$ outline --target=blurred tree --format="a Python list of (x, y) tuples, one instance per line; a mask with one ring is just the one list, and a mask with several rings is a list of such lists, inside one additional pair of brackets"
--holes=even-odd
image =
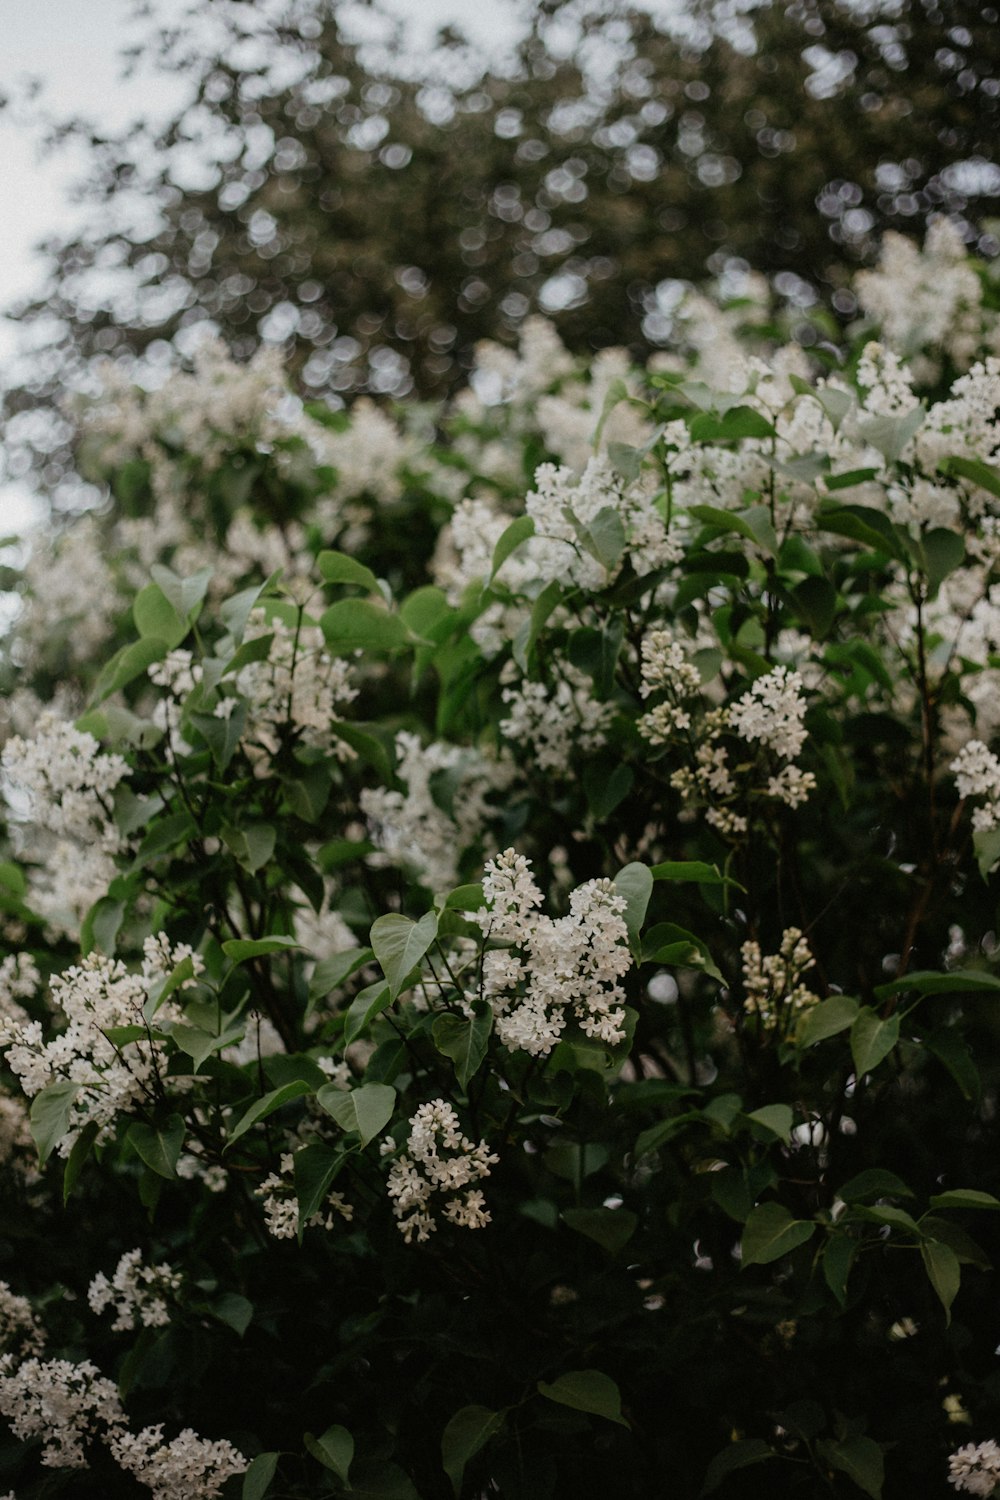
[[(49, 243), (50, 282), (21, 315), (33, 331), (27, 376), (7, 401), (14, 414), (44, 405), (94, 356), (162, 355), (163, 343), (206, 321), (244, 356), (263, 339), (285, 343), (304, 390), (336, 399), (355, 391), (436, 397), (452, 388), (480, 337), (511, 338), (531, 310), (548, 312), (571, 348), (666, 342), (673, 281), (720, 271), (735, 258), (771, 276), (794, 305), (829, 295), (845, 317), (854, 306), (841, 284), (845, 266), (870, 257), (887, 226), (919, 236), (934, 211), (956, 216), (981, 254), (998, 250), (982, 219), (1000, 186), (993, 150), (1000, 122), (1000, 27), (997, 9), (974, 0), (802, 0), (747, 9), (726, 0), (694, 0), (681, 33), (611, 5), (537, 4), (511, 70), (468, 74), (468, 49), (454, 32), (442, 34), (439, 73), (468, 75), (451, 86), (407, 77), (402, 56), (374, 73), (338, 24), (336, 0), (251, 5), (244, 0), (216, 0), (199, 19), (157, 32), (149, 51), (191, 79), (192, 101), (162, 132), (90, 139), (92, 166), (85, 192), (100, 207), (88, 231)], [(572, 20), (580, 43), (565, 56), (554, 44)]]

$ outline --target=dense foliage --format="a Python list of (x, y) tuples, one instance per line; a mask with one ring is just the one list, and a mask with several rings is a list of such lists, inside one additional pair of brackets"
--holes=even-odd
[[(356, 392), (441, 398), (466, 380), (475, 342), (487, 336), (512, 345), (527, 316), (542, 310), (574, 353), (625, 344), (639, 358), (672, 341), (678, 281), (699, 281), (738, 260), (772, 277), (793, 311), (817, 299), (839, 318), (853, 315), (848, 270), (873, 259), (886, 228), (920, 238), (931, 215), (948, 212), (977, 254), (997, 255), (991, 220), (1000, 180), (993, 156), (1000, 120), (1000, 32), (996, 9), (973, 0), (895, 0), (890, 4), (805, 0), (792, 4), (691, 4), (665, 33), (648, 16), (605, 3), (525, 5), (527, 38), (509, 67), (483, 72), (456, 39), (429, 82), (405, 55), (379, 71), (345, 31), (332, 0), (216, 0), (152, 37), (144, 59), (190, 79), (192, 99), (166, 126), (107, 137), (88, 122), (69, 132), (86, 145), (90, 166), (79, 195), (95, 209), (83, 230), (52, 240), (47, 282), (22, 316), (30, 331), (23, 377), (7, 398), (10, 409), (30, 414), (8, 434), (42, 450), (45, 483), (55, 489), (63, 459), (59, 434), (35, 418), (96, 355), (163, 356), (163, 342), (209, 325), (244, 359), (263, 341), (285, 347), (298, 388), (334, 399)], [(575, 52), (565, 46), (575, 23), (581, 39)]]
[(673, 346), (639, 371), (615, 350), (579, 363), (545, 322), (527, 322), (518, 352), (483, 344), (470, 385), (443, 409), (302, 406), (269, 353), (238, 365), (216, 344), (148, 390), (114, 377), (74, 413), (80, 471), (104, 498), (10, 570), (20, 609), (3, 647), (7, 857), (0, 863), (1, 1272), (0, 1483), (25, 1500), (48, 1495), (303, 1497), (348, 1492), (383, 1500), (745, 1494), (896, 1497), (941, 1493), (952, 1481), (985, 1495), (998, 1474), (997, 1297), (997, 866), (1000, 861), (1000, 427), (1000, 326), (984, 271), (942, 220), (922, 253), (898, 239), (853, 287), (870, 320), (821, 362), (782, 337), (766, 283), (756, 277), (678, 305)]

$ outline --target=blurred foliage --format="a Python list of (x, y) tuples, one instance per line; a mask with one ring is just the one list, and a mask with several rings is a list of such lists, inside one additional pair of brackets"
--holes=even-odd
[[(263, 340), (286, 345), (301, 386), (338, 404), (353, 393), (440, 398), (460, 383), (476, 342), (487, 336), (511, 343), (526, 316), (539, 308), (555, 320), (564, 343), (577, 353), (623, 343), (637, 356), (668, 341), (677, 280), (722, 273), (735, 259), (769, 275), (794, 308), (829, 300), (842, 319), (855, 312), (847, 269), (873, 258), (880, 233), (890, 227), (921, 237), (929, 215), (949, 213), (980, 255), (994, 256), (998, 243), (982, 219), (997, 191), (998, 169), (990, 160), (1000, 117), (1000, 34), (996, 8), (965, 0), (899, 0), (883, 4), (822, 0), (750, 8), (696, 0), (682, 28), (669, 35), (644, 14), (608, 5), (534, 4), (527, 33), (509, 67), (480, 72), (458, 33), (444, 32), (433, 67), (451, 86), (419, 78), (399, 36), (378, 71), (338, 22), (335, 0), (264, 6), (217, 0), (180, 24), (152, 32), (142, 60), (191, 78), (191, 102), (161, 130), (102, 137), (77, 122), (59, 132), (89, 141), (90, 170), (83, 194), (101, 208), (87, 231), (49, 242), (49, 282), (22, 311), (32, 351), (7, 407), (14, 414), (46, 407), (93, 358), (165, 354), (160, 343), (208, 320), (243, 359)], [(31, 418), (8, 433), (46, 451), (45, 485), (52, 489), (66, 468), (58, 429), (40, 436)]]

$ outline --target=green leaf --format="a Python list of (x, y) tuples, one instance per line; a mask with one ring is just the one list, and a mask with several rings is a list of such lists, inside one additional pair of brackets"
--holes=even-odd
[(856, 1020), (859, 1010), (859, 1002), (851, 996), (834, 995), (807, 1010), (799, 1021), (796, 1033), (797, 1046), (808, 1048), (849, 1028)]
[(890, 1052), (899, 1040), (900, 1018), (898, 1012), (885, 1019), (869, 1007), (862, 1007), (851, 1027), (850, 1040), (852, 1056), (858, 1079), (873, 1071)]
[(583, 786), (589, 811), (596, 820), (603, 821), (621, 804), (630, 793), (634, 784), (634, 774), (631, 767), (621, 762), (607, 774), (602, 766), (588, 763), (583, 772)]
[(245, 1033), (247, 1023), (245, 1018), (234, 1021), (233, 1025), (226, 1026), (220, 1034), (182, 1023), (175, 1024), (170, 1031), (170, 1038), (182, 1052), (191, 1057), (193, 1064), (193, 1073), (197, 1075), (203, 1062), (212, 1054), (238, 1042)]
[(389, 983), (391, 1000), (395, 1000), (403, 988), (406, 980), (421, 961), (434, 941), (438, 925), (438, 913), (429, 910), (417, 923), (402, 914), (392, 913), (379, 917), (372, 925), (370, 933), (371, 947)]
[(100, 1127), (96, 1121), (91, 1120), (80, 1131), (69, 1153), (63, 1175), (63, 1205), (67, 1203), (79, 1180), (84, 1164), (89, 1156)]
[(618, 894), (625, 898), (626, 905), (624, 917), (633, 954), (637, 954), (639, 935), (645, 918), (654, 878), (650, 867), (641, 863), (633, 862), (622, 868), (614, 878), (614, 885)]
[(345, 1132), (358, 1132), (362, 1149), (382, 1131), (392, 1117), (396, 1101), (396, 1090), (387, 1084), (369, 1083), (346, 1091), (329, 1084), (317, 1092), (317, 1101)]
[(410, 634), (405, 624), (398, 614), (390, 614), (386, 608), (359, 598), (351, 598), (336, 602), (323, 613), (320, 623), (327, 644), (335, 651), (370, 650), (380, 652), (392, 652), (404, 649), (410, 644)]
[(700, 861), (671, 861), (658, 864), (650, 868), (650, 873), (653, 879), (679, 883), (694, 883), (712, 885), (736, 884), (738, 883), (721, 874), (716, 866)]
[(273, 855), (276, 839), (276, 828), (270, 824), (249, 825), (242, 828), (235, 828), (223, 823), (220, 829), (221, 838), (242, 867), (251, 873), (255, 873), (268, 863)]
[(875, 989), (876, 999), (883, 1000), (896, 994), (912, 991), (922, 994), (956, 994), (984, 991), (996, 993), (1000, 991), (1000, 978), (984, 972), (971, 970), (958, 970), (949, 972), (927, 971), (916, 971)]
[(973, 842), (978, 868), (982, 878), (985, 882), (1000, 861), (1000, 828), (989, 828), (974, 831)]
[(256, 1100), (245, 1112), (231, 1132), (225, 1149), (227, 1150), (256, 1123), (265, 1118), (287, 1103), (306, 1094), (313, 1092), (312, 1085), (304, 1080), (294, 1080), (278, 1088), (273, 1090)]
[(492, 1410), (478, 1405), (470, 1405), (461, 1409), (452, 1416), (444, 1430), (441, 1443), (442, 1465), (452, 1485), (455, 1496), (459, 1498), (466, 1465), (502, 1427), (505, 1419), (505, 1412)]
[(928, 1201), (933, 1208), (947, 1208), (985, 1210), (1000, 1210), (1000, 1200), (988, 1193), (973, 1189), (953, 1189), (931, 1197)]
[(639, 478), (646, 450), (620, 442), (612, 441), (606, 445), (606, 452), (612, 467), (618, 475), (628, 482), (633, 482)]
[(170, 649), (177, 647), (187, 634), (189, 626), (186, 620), (182, 619), (156, 583), (150, 583), (141, 590), (134, 600), (132, 614), (141, 638), (152, 637), (164, 641)]
[(621, 377), (617, 377), (611, 381), (605, 394), (599, 419), (593, 435), (593, 442), (595, 449), (599, 446), (603, 431), (609, 417), (614, 409), (623, 402), (630, 400), (630, 395), (625, 381)]
[(790, 1138), (794, 1120), (793, 1110), (787, 1104), (774, 1104), (759, 1108), (749, 1113), (746, 1117), (775, 1137), (787, 1143)]
[(920, 547), (924, 560), (924, 568), (933, 594), (944, 580), (963, 564), (965, 556), (965, 538), (960, 534), (947, 528), (937, 528), (922, 535), (920, 539)]
[(838, 593), (826, 578), (808, 577), (792, 588), (791, 595), (797, 611), (815, 639), (820, 640), (827, 636), (833, 624), (838, 609)]
[(176, 1178), (176, 1164), (182, 1149), (185, 1133), (185, 1122), (179, 1114), (172, 1114), (163, 1126), (153, 1127), (141, 1122), (135, 1122), (130, 1126), (126, 1138), (142, 1161), (159, 1176), (168, 1179)]
[(534, 535), (535, 529), (533, 518), (523, 514), (511, 522), (499, 538), (494, 548), (490, 574), (491, 583), (507, 558), (528, 539)]
[(165, 566), (154, 564), (150, 570), (152, 577), (180, 618), (188, 622), (204, 599), (213, 574), (212, 567), (205, 567), (189, 577), (183, 578)]
[(638, 1223), (637, 1215), (627, 1209), (594, 1208), (572, 1208), (563, 1211), (562, 1218), (569, 1228), (589, 1238), (613, 1255), (622, 1248), (633, 1236)]
[(624, 551), (627, 539), (621, 516), (616, 508), (609, 506), (601, 509), (593, 519), (580, 527), (578, 533), (585, 548), (610, 574), (618, 564)]
[(484, 999), (472, 1002), (472, 1017), (467, 1017), (446, 1013), (434, 1018), (432, 1034), (436, 1049), (452, 1061), (457, 1081), (463, 1090), (467, 1090), (471, 1078), (475, 1076), (486, 1057), (493, 1020), (493, 1009)]
[(858, 1435), (840, 1440), (820, 1439), (816, 1444), (819, 1455), (832, 1467), (846, 1474), (854, 1484), (873, 1500), (881, 1500), (884, 1477), (884, 1462), (881, 1447), (873, 1440), (863, 1435)]
[(147, 671), (150, 665), (166, 656), (169, 649), (168, 643), (161, 638), (147, 637), (122, 648), (106, 663), (97, 680), (91, 702), (95, 706)]
[(823, 1272), (827, 1285), (841, 1307), (846, 1305), (848, 1283), (852, 1266), (861, 1246), (861, 1241), (843, 1233), (834, 1233), (827, 1241), (823, 1251)]
[(752, 407), (736, 405), (719, 416), (709, 413), (700, 414), (692, 419), (690, 426), (692, 440), (696, 442), (725, 442), (748, 438), (760, 439), (773, 436), (775, 432), (774, 425)]
[(364, 1032), (370, 1022), (391, 1004), (391, 994), (389, 986), (382, 981), (377, 981), (359, 992), (351, 1004), (345, 1016), (344, 1045), (349, 1045)]
[(222, 944), (223, 951), (235, 964), (254, 958), (292, 949), (301, 949), (302, 945), (290, 936), (275, 935), (266, 938), (255, 940), (236, 939), (227, 941)]
[(895, 463), (900, 457), (904, 449), (923, 423), (926, 413), (923, 406), (918, 405), (905, 414), (897, 416), (885, 415), (862, 419), (857, 423), (861, 438), (881, 453), (889, 463)]
[(207, 1306), (212, 1316), (232, 1329), (241, 1339), (253, 1318), (254, 1309), (253, 1304), (245, 1297), (235, 1292), (226, 1292), (216, 1298)]
[(263, 1500), (272, 1482), (280, 1455), (278, 1452), (266, 1452), (255, 1456), (244, 1475), (240, 1500)]
[(197, 832), (193, 818), (186, 810), (158, 818), (140, 845), (133, 865), (137, 870), (160, 855), (177, 851), (184, 847)]
[(320, 552), (317, 558), (317, 568), (326, 582), (334, 584), (349, 584), (363, 587), (367, 592), (381, 594), (378, 580), (373, 572), (355, 559), (341, 552), (330, 550), (325, 550)]
[(48, 1085), (35, 1095), (30, 1108), (30, 1129), (39, 1157), (39, 1164), (43, 1166), (54, 1148), (67, 1132), (69, 1127), (73, 1104), (82, 1084), (64, 1081)]
[(788, 1254), (811, 1238), (816, 1228), (815, 1222), (795, 1220), (788, 1210), (780, 1204), (770, 1202), (755, 1207), (748, 1217), (742, 1239), (742, 1265), (768, 1264)]
[(374, 958), (374, 952), (369, 948), (354, 947), (332, 955), (316, 964), (309, 985), (310, 1010), (316, 1001), (325, 997), (342, 984), (348, 977)]
[(883, 1197), (912, 1198), (915, 1193), (895, 1174), (885, 1169), (871, 1168), (857, 1174), (836, 1190), (836, 1196), (847, 1204)]
[(536, 598), (529, 618), (520, 629), (512, 645), (512, 654), (517, 665), (526, 673), (529, 667), (529, 662), (538, 638), (548, 619), (562, 599), (563, 591), (561, 584), (556, 580), (552, 580)]
[(938, 1059), (952, 1077), (965, 1099), (971, 1101), (980, 1099), (982, 1091), (982, 1081), (969, 1047), (957, 1029), (946, 1026), (925, 1037), (923, 1043), (928, 1052)]
[(603, 1417), (622, 1426), (628, 1426), (621, 1413), (621, 1398), (618, 1386), (609, 1376), (595, 1369), (587, 1369), (563, 1374), (550, 1384), (539, 1380), (537, 1387), (540, 1394), (550, 1400), (579, 1411)]
[(723, 532), (738, 534), (751, 541), (757, 540), (749, 522), (735, 512), (708, 505), (695, 505), (688, 508), (688, 513), (696, 519)]
[(733, 1442), (713, 1457), (706, 1472), (699, 1499), (716, 1491), (727, 1477), (741, 1469), (777, 1457), (772, 1448), (761, 1439), (746, 1439)]
[(443, 910), (456, 910), (468, 912), (477, 912), (483, 905), (485, 900), (482, 882), (464, 884), (452, 890), (447, 896), (443, 905)]
[(355, 1465), (350, 1490), (357, 1500), (422, 1500), (409, 1477), (396, 1463), (372, 1459), (358, 1461)]
[(349, 1471), (354, 1455), (354, 1439), (347, 1429), (339, 1425), (333, 1425), (324, 1432), (321, 1437), (315, 1438), (310, 1434), (306, 1434), (304, 1440), (307, 1450), (325, 1467), (335, 1473), (344, 1485), (349, 1487)]
[(1000, 499), (1000, 470), (984, 461), (960, 456), (951, 456), (940, 460), (938, 469), (947, 476), (968, 479), (995, 497)]
[(315, 1143), (303, 1147), (296, 1151), (293, 1159), (295, 1188), (299, 1206), (300, 1234), (309, 1218), (318, 1211), (345, 1159), (343, 1150), (321, 1143)]

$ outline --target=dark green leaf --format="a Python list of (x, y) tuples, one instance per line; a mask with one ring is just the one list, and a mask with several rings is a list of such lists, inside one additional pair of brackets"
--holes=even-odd
[(300, 1232), (310, 1217), (318, 1211), (344, 1161), (343, 1150), (321, 1143), (315, 1143), (303, 1147), (296, 1151), (293, 1158), (295, 1188), (299, 1206)]
[(429, 910), (417, 923), (402, 914), (393, 913), (377, 918), (372, 925), (370, 936), (371, 946), (389, 983), (391, 999), (395, 1000), (404, 986), (406, 980), (421, 961), (434, 941), (437, 932), (438, 914)]
[(639, 935), (644, 921), (653, 885), (653, 875), (649, 866), (635, 862), (627, 865), (615, 876), (614, 883), (617, 893), (626, 899), (624, 918), (633, 952), (637, 952)]
[(840, 1440), (822, 1439), (817, 1442), (817, 1449), (821, 1457), (832, 1467), (849, 1476), (856, 1486), (873, 1500), (881, 1500), (884, 1471), (883, 1454), (878, 1444), (866, 1436), (858, 1435)]
[(858, 1078), (874, 1070), (892, 1050), (899, 1040), (900, 1018), (898, 1012), (884, 1019), (870, 1007), (862, 1007), (851, 1027), (850, 1039), (852, 1056)]
[(499, 538), (494, 548), (490, 576), (491, 583), (509, 556), (529, 538), (535, 534), (534, 520), (529, 516), (522, 515), (511, 522)]
[(339, 1425), (334, 1425), (327, 1429), (320, 1438), (315, 1438), (310, 1434), (306, 1434), (304, 1439), (307, 1450), (325, 1467), (335, 1473), (345, 1486), (349, 1486), (349, 1471), (354, 1455), (354, 1441), (347, 1429)]
[(223, 951), (235, 964), (254, 958), (292, 949), (300, 949), (302, 945), (290, 936), (275, 935), (266, 938), (254, 940), (244, 939), (228, 940), (222, 944)]
[(100, 1128), (96, 1121), (91, 1120), (80, 1131), (69, 1153), (63, 1175), (63, 1202), (65, 1206), (79, 1179), (84, 1165), (93, 1147), (94, 1142)]
[(386, 608), (361, 598), (352, 598), (337, 601), (323, 613), (320, 622), (325, 638), (332, 651), (347, 652), (360, 649), (391, 652), (403, 649), (410, 643), (410, 634), (405, 624), (398, 614), (390, 614)]
[(295, 1080), (269, 1092), (257, 1100), (247, 1109), (231, 1132), (226, 1146), (227, 1150), (256, 1123), (265, 1118), (287, 1103), (306, 1094), (313, 1092), (311, 1084), (304, 1080)]
[(139, 1122), (132, 1123), (127, 1133), (127, 1140), (144, 1163), (161, 1178), (172, 1179), (176, 1176), (176, 1164), (182, 1149), (185, 1133), (185, 1123), (180, 1115), (172, 1114), (164, 1125), (155, 1127)]
[(930, 1205), (935, 1208), (949, 1208), (983, 1210), (1000, 1210), (1000, 1200), (988, 1193), (974, 1189), (953, 1189), (929, 1198)]
[(348, 1045), (363, 1033), (372, 1020), (390, 1005), (392, 997), (389, 986), (380, 980), (361, 990), (352, 1002), (347, 1012), (345, 1020), (344, 1043)]
[(451, 1059), (459, 1085), (465, 1091), (485, 1059), (493, 1021), (493, 1009), (484, 999), (472, 1002), (472, 1016), (467, 1017), (446, 1013), (435, 1018), (432, 1028), (433, 1043), (439, 1052)]
[(452, 1485), (456, 1497), (460, 1496), (466, 1465), (503, 1426), (505, 1415), (504, 1411), (494, 1411), (479, 1405), (469, 1405), (456, 1412), (445, 1427), (441, 1442), (442, 1466)]
[(777, 1457), (773, 1449), (761, 1439), (745, 1439), (732, 1442), (712, 1459), (706, 1472), (700, 1496), (706, 1496), (717, 1490), (726, 1478), (740, 1469)]
[(851, 1178), (836, 1190), (836, 1196), (847, 1204), (883, 1197), (912, 1198), (914, 1195), (910, 1188), (895, 1174), (883, 1168), (872, 1168), (865, 1170)]
[(568, 1227), (592, 1240), (610, 1253), (615, 1254), (630, 1240), (638, 1224), (637, 1216), (629, 1210), (601, 1208), (572, 1208), (563, 1211), (562, 1217)]
[(325, 550), (320, 552), (317, 558), (317, 568), (326, 582), (336, 584), (350, 584), (364, 588), (367, 592), (381, 594), (377, 578), (371, 570), (351, 557), (338, 551)]
[(272, 1482), (280, 1455), (276, 1452), (265, 1452), (256, 1456), (244, 1474), (241, 1496), (241, 1500), (263, 1500)]
[(586, 1369), (563, 1374), (550, 1384), (543, 1381), (538, 1382), (538, 1392), (548, 1399), (570, 1408), (603, 1417), (622, 1426), (628, 1426), (621, 1414), (621, 1396), (617, 1385), (609, 1376), (595, 1369)]
[(799, 1047), (808, 1048), (849, 1028), (856, 1020), (859, 1010), (859, 1002), (854, 998), (842, 995), (834, 995), (808, 1009), (799, 1020), (796, 1032), (796, 1040)]
[(756, 1206), (748, 1217), (742, 1239), (742, 1265), (767, 1264), (783, 1257), (810, 1239), (816, 1228), (815, 1222), (795, 1220), (788, 1210), (779, 1204), (771, 1202)]
[(329, 1113), (345, 1132), (358, 1132), (362, 1149), (381, 1132), (392, 1117), (396, 1100), (396, 1090), (387, 1084), (369, 1083), (349, 1090), (340, 1089), (330, 1084), (318, 1091), (316, 1098), (321, 1107)]
[(35, 1095), (30, 1108), (30, 1130), (38, 1152), (40, 1165), (44, 1165), (52, 1150), (68, 1131), (74, 1101), (82, 1085), (72, 1082), (64, 1081), (48, 1085)]

